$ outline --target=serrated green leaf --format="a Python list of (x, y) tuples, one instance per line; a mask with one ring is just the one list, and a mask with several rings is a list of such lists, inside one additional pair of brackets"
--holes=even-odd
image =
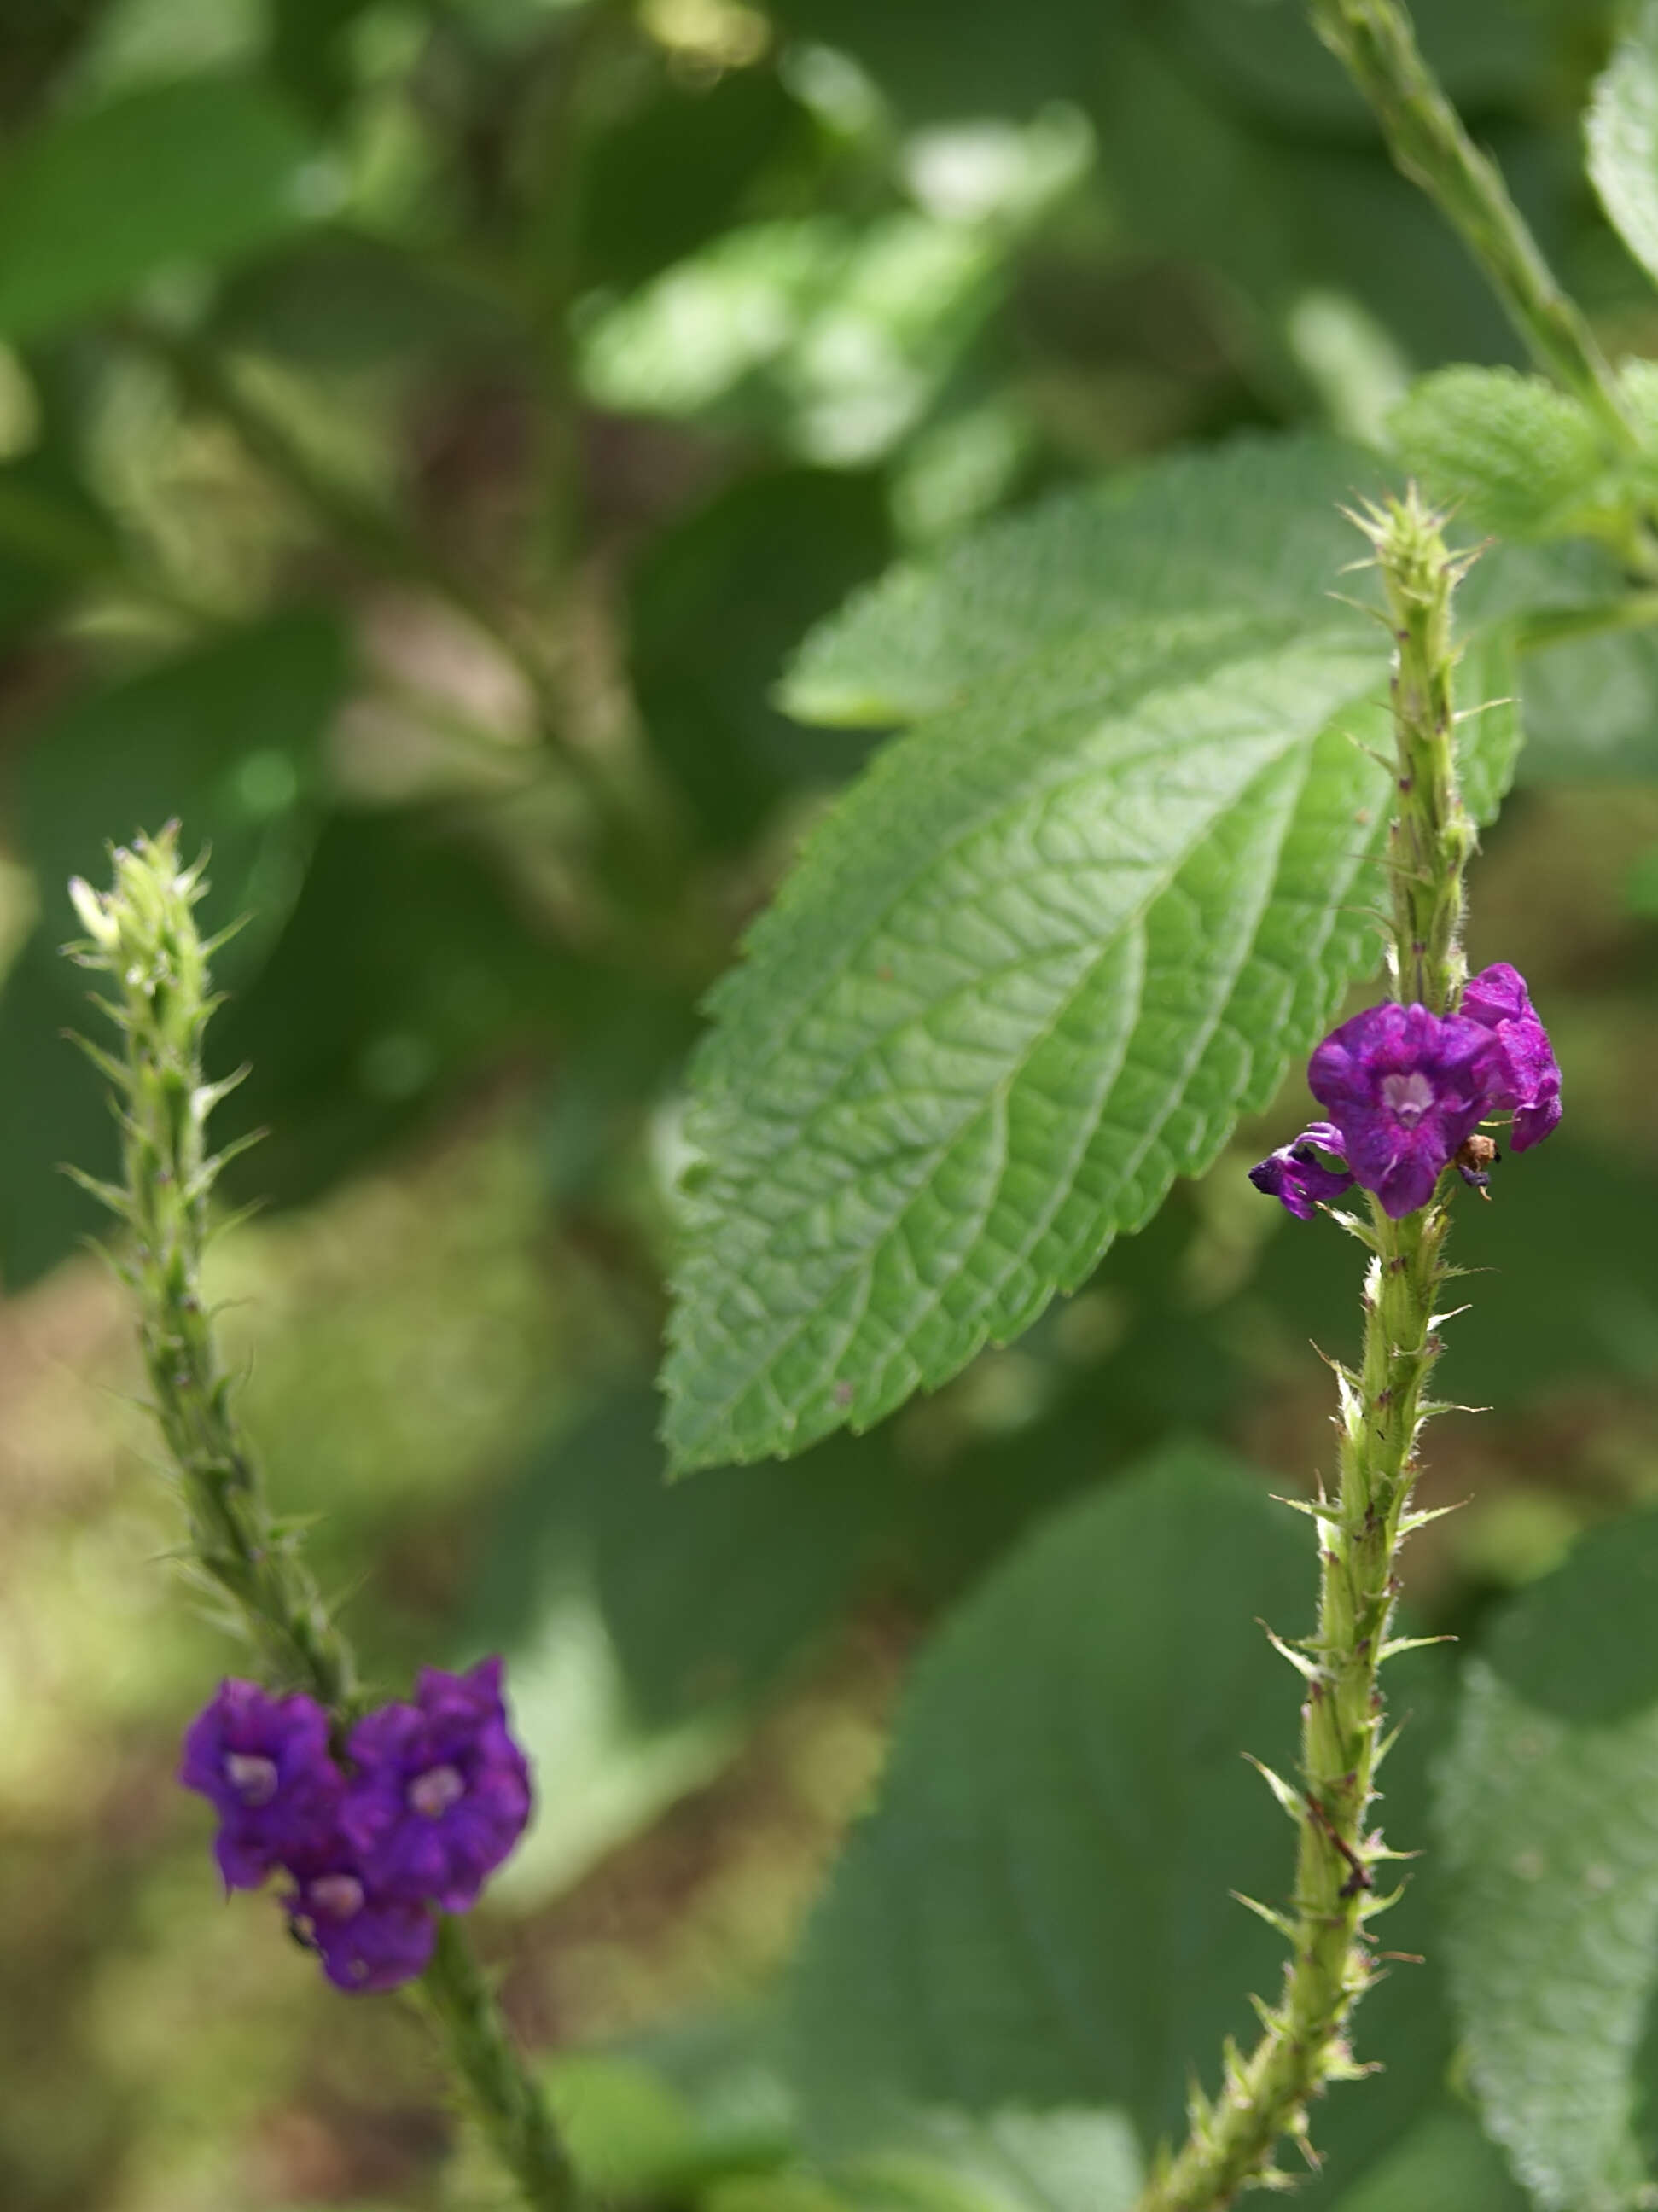
[(0, 173), (0, 332), (13, 339), (34, 337), (116, 302), (161, 270), (197, 263), (222, 264), (245, 255), (302, 224), (318, 211), (314, 148), (280, 102), (261, 84), (229, 78), (202, 76), (145, 88), (93, 110), (47, 121), (15, 150)]
[(1376, 647), (1345, 623), (1309, 638), (1280, 618), (1220, 617), (1138, 625), (1045, 670), (986, 684), (971, 706), (894, 744), (819, 833), (713, 1002), (718, 1026), (698, 1056), (691, 1138), (711, 1167), (695, 1198), (670, 1361), (668, 1441), (681, 1468), (795, 1449), (844, 1422), (860, 1428), (955, 1372), (987, 1341), (1006, 1341), (1092, 1268), (1116, 1231), (1142, 1225), (1179, 1173), (1197, 1173), (1219, 1152), (1237, 1113), (1271, 1097), (1290, 1050), (1311, 1044), (1350, 975), (1367, 963), (1363, 852), (1386, 797), (1386, 775), (1352, 742), (1376, 683)]
[(1658, 3), (1643, 0), (1626, 35), (1619, 41), (1609, 65), (1597, 82), (1586, 121), (1588, 173), (1606, 213), (1631, 252), (1649, 274), (1658, 278)]
[(1455, 503), (1460, 517), (1474, 528), (1522, 539), (1546, 537), (1576, 526), (1576, 520), (1602, 496), (1606, 458), (1597, 428), (1582, 405), (1542, 379), (1508, 368), (1454, 366), (1418, 380), (1390, 417), (1389, 427), (1400, 459), (1435, 498)]
[(1376, 457), (1327, 439), (1241, 440), (1221, 450), (1175, 454), (1054, 498), (970, 535), (933, 566), (903, 564), (853, 597), (840, 612), (811, 631), (788, 669), (780, 695), (786, 709), (805, 721), (841, 726), (905, 723), (945, 709), (991, 676), (1098, 632), (1103, 623), (1212, 611), (1329, 613), (1327, 599), (1363, 548), (1338, 507), (1385, 489)]
[[(1277, 1805), (1238, 1755), (1246, 1747), (1285, 1772), (1295, 1769), (1295, 1690), (1255, 1616), (1292, 1635), (1309, 1620), (1315, 1587), (1312, 1531), (1212, 1451), (1184, 1449), (1054, 1516), (950, 1620), (921, 1660), (897, 1719), (888, 1772), (875, 1811), (854, 1833), (807, 1937), (793, 1987), (794, 2049), (811, 2122), (823, 2141), (870, 2139), (913, 2106), (1051, 2112), (1083, 2103), (1118, 2106), (1132, 2116), (1145, 2149), (1181, 2132), (1190, 2075), (1216, 2088), (1224, 2035), (1254, 2039), (1248, 1992), (1277, 1996), (1284, 1953), (1281, 1939), (1229, 1897), (1234, 1888), (1282, 1906), (1291, 1879), (1293, 1838)], [(1429, 1975), (1402, 1969), (1367, 1999), (1357, 2024), (1358, 2056), (1387, 2057), (1387, 2073), (1320, 2106), (1314, 2139), (1332, 2151), (1332, 2187), (1376, 2156), (1437, 2086), (1446, 2052)], [(1388, 1767), (1389, 1835), (1402, 1846), (1420, 1841), (1427, 1706), (1439, 1669), (1424, 1657), (1394, 1669), (1398, 1712), (1417, 1711)], [(1388, 1923), (1388, 1945), (1424, 1948), (1416, 1891)]]
[[(1145, 472), (1122, 496), (1064, 500), (982, 536), (931, 576), (907, 571), (855, 604), (805, 655), (796, 692), (922, 712), (953, 687), (963, 702), (892, 744), (821, 829), (711, 1003), (717, 1025), (695, 1060), (689, 1137), (707, 1166), (686, 1201), (688, 1237), (665, 1377), (670, 1450), (677, 1468), (793, 1452), (842, 1424), (862, 1428), (1029, 1324), (1057, 1291), (1077, 1285), (1118, 1233), (1144, 1225), (1178, 1175), (1199, 1173), (1221, 1149), (1236, 1115), (1269, 1097), (1291, 1054), (1310, 1048), (1352, 976), (1370, 963), (1388, 777), (1362, 746), (1387, 748), (1384, 633), (1363, 611), (1328, 595), (1354, 534), (1308, 493), (1351, 459), (1341, 448), (1288, 445), (1277, 458), (1284, 480), (1247, 530), (1236, 506), (1272, 480), (1272, 450), (1258, 447)], [(1516, 730), (1502, 709), (1465, 722), (1475, 801), (1488, 817), (1511, 770)], [(1513, 685), (1500, 641), (1478, 664), (1473, 706)]]
[(1457, 1735), (1441, 1771), (1437, 1820), (1447, 1867), (1446, 1941), (1452, 1991), (1467, 2036), (1469, 2073), (1488, 2124), (1544, 2212), (1618, 2212), (1641, 2201), (1649, 2178), (1636, 2131), (1642, 2035), (1658, 1972), (1658, 1702), (1650, 1698), (1651, 1667), (1642, 1663), (1638, 1681), (1649, 1699), (1635, 1710), (1600, 1677), (1616, 1629), (1633, 1650), (1650, 1640), (1652, 1565), (1658, 1559), (1658, 1516), (1644, 1516), (1603, 1540), (1585, 1542), (1564, 1567), (1527, 1590), (1502, 1622), (1489, 1656), (1469, 1666)]

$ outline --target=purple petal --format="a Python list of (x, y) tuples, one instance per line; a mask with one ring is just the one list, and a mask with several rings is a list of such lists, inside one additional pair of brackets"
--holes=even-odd
[(380, 1894), (347, 1863), (301, 1880), (286, 1903), (294, 1928), (317, 1951), (329, 1981), (350, 1993), (372, 1993), (396, 1988), (416, 1978), (429, 1961), (436, 1935), (428, 1911), (416, 1900)]
[(1509, 1134), (1510, 1149), (1516, 1153), (1526, 1151), (1547, 1137), (1560, 1123), (1562, 1110), (1558, 1072), (1552, 1084), (1541, 1087), (1534, 1101), (1522, 1107), (1515, 1113)]
[(1490, 1028), (1502, 1021), (1533, 1018), (1527, 985), (1516, 969), (1505, 962), (1491, 964), (1467, 981), (1458, 1008), (1461, 1016)]
[(1440, 1175), (1480, 1119), (1487, 1103), (1485, 1065), (1491, 1048), (1491, 1034), (1478, 1024), (1455, 1017), (1439, 1018), (1424, 1006), (1388, 1003), (1355, 1016), (1321, 1042), (1309, 1060), (1309, 1085), (1330, 1112), (1347, 1163), (1359, 1184), (1376, 1194), (1389, 1214), (1397, 1218), (1428, 1203)]
[(345, 1784), (330, 1752), (327, 1715), (315, 1700), (301, 1693), (276, 1697), (251, 1681), (226, 1680), (186, 1734), (179, 1778), (184, 1785), (210, 1798), (221, 1817), (216, 1849), (221, 1872), (230, 1887), (258, 1887), (274, 1867), (313, 1848), (331, 1832)]
[(379, 1887), (390, 1894), (434, 1899), (451, 1910), (464, 1910), (475, 1901), (484, 1879), (509, 1855), (527, 1821), (532, 1800), (527, 1764), (510, 1734), (501, 1695), (501, 1662), (491, 1657), (463, 1676), (428, 1668), (419, 1676), (416, 1705), (392, 1705), (365, 1717), (353, 1731), (349, 1747), (355, 1771), (340, 1814), (341, 1828)]

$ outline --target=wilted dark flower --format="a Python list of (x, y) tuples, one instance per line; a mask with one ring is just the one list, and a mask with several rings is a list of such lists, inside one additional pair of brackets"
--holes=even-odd
[(1424, 1006), (1386, 1004), (1367, 1010), (1338, 1028), (1315, 1049), (1309, 1067), (1309, 1085), (1339, 1130), (1343, 1153), (1358, 1184), (1376, 1194), (1388, 1215), (1397, 1219), (1428, 1204), (1440, 1176), (1489, 1107), (1486, 1067), (1491, 1034), (1479, 1023), (1455, 1016), (1439, 1018)]
[(464, 1675), (423, 1668), (414, 1704), (392, 1704), (364, 1717), (351, 1732), (349, 1753), (355, 1771), (341, 1813), (342, 1829), (379, 1885), (388, 1892), (432, 1898), (449, 1911), (464, 1911), (475, 1901), (485, 1877), (508, 1856), (526, 1823), (531, 1802), (527, 1763), (510, 1734), (501, 1694), (501, 1662), (490, 1657)]
[(1299, 1136), (1278, 1149), (1248, 1171), (1249, 1180), (1264, 1194), (1278, 1198), (1289, 1212), (1303, 1220), (1311, 1220), (1318, 1203), (1335, 1198), (1351, 1188), (1356, 1178), (1344, 1165), (1339, 1169), (1326, 1166), (1318, 1159), (1315, 1146), (1340, 1161), (1343, 1158), (1341, 1133), (1332, 1122), (1311, 1123)]
[(207, 1796), (220, 1814), (221, 1826), (215, 1849), (225, 1882), (229, 1888), (258, 1888), (273, 1869), (324, 1846), (335, 1832), (345, 1784), (330, 1753), (327, 1717), (319, 1704), (302, 1692), (275, 1697), (253, 1682), (228, 1679), (187, 1732), (179, 1778), (184, 1785)]
[(1546, 1033), (1532, 1005), (1526, 981), (1512, 966), (1501, 963), (1490, 965), (1467, 983), (1460, 1006), (1461, 1017), (1481, 1026), (1487, 1033), (1485, 1070), (1487, 1109), (1513, 1111), (1510, 1147), (1516, 1154), (1535, 1145), (1552, 1133), (1561, 1119), (1560, 1073)]

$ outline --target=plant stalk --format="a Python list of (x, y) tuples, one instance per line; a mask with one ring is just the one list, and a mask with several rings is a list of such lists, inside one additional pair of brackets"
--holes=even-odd
[[(77, 1176), (130, 1229), (131, 1250), (115, 1265), (137, 1296), (141, 1342), (156, 1419), (177, 1473), (186, 1513), (193, 1577), (227, 1604), (230, 1625), (252, 1644), (276, 1687), (305, 1690), (325, 1706), (341, 1736), (363, 1705), (355, 1658), (300, 1554), (298, 1534), (271, 1516), (201, 1291), (213, 1183), (236, 1146), (214, 1156), (207, 1141), (209, 1115), (240, 1078), (210, 1085), (203, 1074), (203, 1036), (216, 1002), (193, 909), (203, 890), (201, 866), (179, 867), (175, 826), (114, 853), (115, 888), (101, 896), (79, 880), (70, 887), (88, 939), (70, 950), (81, 963), (112, 979), (114, 997), (97, 1000), (123, 1035), (121, 1056), (84, 1047), (114, 1089), (122, 1137), (123, 1180), (118, 1187)], [(533, 2212), (569, 2212), (576, 2197), (569, 2163), (533, 2078), (521, 2062), (459, 1923), (440, 1915), (436, 1952), (421, 1988), (478, 2121)]]
[(1585, 404), (1614, 457), (1637, 452), (1641, 442), (1612, 372), (1582, 312), (1561, 289), (1494, 163), (1474, 146), (1461, 118), (1420, 52), (1409, 11), (1399, 0), (1309, 0), (1310, 18), (1318, 34), (1344, 64), (1378, 119), (1397, 167), (1434, 201), (1479, 264), (1538, 366)]
[[(1299, 1830), (1295, 1887), (1288, 1911), (1253, 1905), (1287, 1937), (1291, 1954), (1278, 2005), (1257, 2004), (1264, 2030), (1252, 2053), (1226, 2049), (1222, 2089), (1213, 2102), (1194, 2091), (1187, 2146), (1155, 2172), (1139, 2212), (1216, 2212), (1246, 2186), (1285, 2181), (1272, 2162), (1279, 2142), (1293, 2137), (1311, 2161), (1309, 2106), (1330, 2083), (1363, 2075), (1347, 2042), (1351, 2014), (1375, 1976), (1365, 1925), (1392, 1900), (1377, 1889), (1377, 1870), (1393, 1856), (1369, 1821), (1385, 1743), (1380, 1665), (1405, 1643), (1390, 1639), (1401, 1540), (1419, 1519), (1410, 1511), (1420, 1429), (1435, 1409), (1424, 1395), (1440, 1347), (1436, 1322), (1445, 1278), (1448, 1172), (1427, 1209), (1394, 1221), (1372, 1200), (1369, 1218), (1349, 1223), (1372, 1253), (1363, 1291), (1363, 1349), (1358, 1372), (1335, 1365), (1340, 1396), (1339, 1491), (1307, 1505), (1320, 1534), (1320, 1583), (1316, 1632), (1297, 1647), (1278, 1644), (1305, 1680), (1299, 1787), (1269, 1773), (1266, 1778)], [(1396, 645), (1393, 699), (1398, 760), (1392, 964), (1400, 991), (1442, 1013), (1453, 1005), (1462, 983), (1462, 873), (1473, 842), (1455, 776), (1450, 599), (1465, 564), (1447, 551), (1437, 520), (1412, 494), (1361, 520), (1375, 546)]]

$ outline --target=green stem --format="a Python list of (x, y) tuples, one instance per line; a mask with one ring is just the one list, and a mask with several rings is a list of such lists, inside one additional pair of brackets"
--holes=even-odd
[[(116, 995), (102, 1003), (125, 1040), (121, 1057), (86, 1048), (116, 1091), (122, 1135), (123, 1183), (111, 1187), (82, 1179), (130, 1228), (131, 1252), (117, 1265), (138, 1297), (141, 1340), (155, 1413), (181, 1483), (195, 1575), (224, 1601), (274, 1683), (314, 1695), (342, 1734), (363, 1705), (354, 1656), (300, 1556), (297, 1535), (271, 1517), (252, 1451), (234, 1410), (232, 1379), (223, 1366), (201, 1285), (212, 1188), (228, 1153), (211, 1154), (206, 1136), (210, 1114), (238, 1079), (212, 1085), (203, 1078), (202, 1040), (216, 1001), (193, 909), (203, 890), (200, 867), (180, 869), (174, 828), (115, 853), (115, 889), (100, 896), (79, 880), (70, 887), (88, 937), (74, 955), (112, 981)], [(534, 2081), (516, 2054), (459, 1924), (440, 1917), (435, 1956), (422, 1981), (423, 1993), (480, 2123), (534, 2212), (568, 2212), (575, 2196), (569, 2165)]]
[(1494, 163), (1478, 149), (1418, 50), (1410, 15), (1399, 0), (1309, 0), (1313, 27), (1348, 70), (1375, 112), (1399, 169), (1428, 194), (1459, 234), (1493, 287), (1516, 331), (1539, 365), (1588, 407), (1612, 454), (1638, 452), (1640, 441), (1607, 363), (1579, 308), (1560, 289)]
[(435, 1954), (420, 1985), (458, 2069), (470, 2087), (478, 2123), (503, 2166), (516, 2177), (525, 2202), (536, 2212), (568, 2212), (577, 2196), (568, 2159), (542, 2094), (521, 2063), (507, 2034), (504, 2018), (462, 1929), (457, 1920), (445, 1915), (439, 1919)]
[[(1248, 2056), (1228, 2047), (1222, 2091), (1213, 2103), (1194, 2094), (1190, 2137), (1177, 2158), (1162, 2162), (1141, 2201), (1140, 2212), (1216, 2212), (1246, 2186), (1278, 2179), (1272, 2156), (1286, 2135), (1308, 2146), (1309, 2104), (1332, 2082), (1359, 2075), (1346, 2040), (1351, 2008), (1374, 1977), (1365, 1924), (1391, 1900), (1376, 1893), (1376, 1869), (1392, 1856), (1369, 1822), (1384, 1743), (1379, 1668), (1390, 1653), (1400, 1545), (1418, 1518), (1410, 1510), (1420, 1430), (1434, 1409), (1424, 1395), (1440, 1348), (1436, 1330), (1450, 1213), (1440, 1194), (1425, 1210), (1394, 1221), (1373, 1200), (1369, 1219), (1350, 1224), (1372, 1254), (1363, 1291), (1363, 1350), (1358, 1373), (1337, 1366), (1341, 1402), (1339, 1492), (1309, 1506), (1321, 1536), (1317, 1630), (1299, 1649), (1280, 1646), (1305, 1678), (1300, 1786), (1267, 1776), (1299, 1831), (1295, 1887), (1287, 1913), (1255, 1906), (1286, 1936), (1291, 1953), (1278, 2006), (1260, 2008), (1265, 2032)], [(1461, 984), (1461, 877), (1473, 839), (1455, 784), (1451, 701), (1450, 597), (1463, 565), (1446, 550), (1438, 524), (1412, 495), (1363, 521), (1376, 550), (1396, 644), (1393, 702), (1398, 757), (1394, 963), (1401, 992), (1441, 1012), (1452, 1006)]]

